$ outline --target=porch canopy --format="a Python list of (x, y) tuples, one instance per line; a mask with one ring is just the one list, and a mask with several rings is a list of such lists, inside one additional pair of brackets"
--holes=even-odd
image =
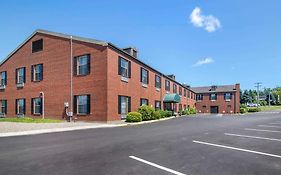
[(178, 94), (172, 93), (174, 94), (165, 94), (163, 102), (166, 103), (180, 103), (180, 96)]

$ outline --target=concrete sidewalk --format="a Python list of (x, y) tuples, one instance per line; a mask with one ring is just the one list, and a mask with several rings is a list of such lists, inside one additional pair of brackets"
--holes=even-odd
[(26, 123), (6, 122), (0, 122), (0, 137), (20, 136), (27, 135), (43, 134), (46, 133), (61, 132), (79, 130), (87, 129), (102, 128), (117, 127), (127, 125), (124, 123), (112, 123), (108, 124), (104, 123), (92, 123), (82, 122), (70, 123), (66, 122), (60, 123)]

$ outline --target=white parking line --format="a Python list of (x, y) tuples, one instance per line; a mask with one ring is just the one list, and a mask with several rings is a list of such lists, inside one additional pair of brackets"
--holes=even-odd
[(277, 158), (281, 158), (281, 156), (279, 155), (272, 154), (268, 153), (261, 152), (250, 150), (239, 148), (228, 146), (216, 144), (205, 142), (204, 142), (193, 140), (194, 143), (202, 144), (211, 146), (224, 148), (229, 149), (235, 150), (239, 151), (252, 153), (257, 154), (268, 156)]
[(245, 128), (245, 130), (256, 131), (269, 132), (277, 133), (281, 133), (281, 131), (272, 130), (268, 130), (256, 129), (249, 128)]
[(145, 160), (134, 156), (129, 156), (129, 158), (136, 160), (149, 165), (157, 168), (171, 173), (177, 175), (187, 175), (182, 173), (181, 173), (177, 171), (167, 168), (151, 162)]
[(268, 124), (275, 125), (281, 125), (281, 123), (270, 123)]
[(242, 137), (249, 138), (260, 139), (264, 140), (277, 141), (281, 142), (281, 139), (270, 138), (264, 137), (251, 136), (247, 135), (232, 134), (230, 133), (224, 133), (225, 135), (230, 136)]
[(268, 127), (277, 128), (281, 128), (281, 126), (277, 126), (267, 125), (257, 125), (260, 127)]

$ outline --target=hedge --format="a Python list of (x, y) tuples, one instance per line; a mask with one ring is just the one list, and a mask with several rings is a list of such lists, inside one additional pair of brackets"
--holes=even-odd
[(142, 114), (138, 112), (131, 112), (127, 114), (126, 122), (141, 122), (142, 120)]

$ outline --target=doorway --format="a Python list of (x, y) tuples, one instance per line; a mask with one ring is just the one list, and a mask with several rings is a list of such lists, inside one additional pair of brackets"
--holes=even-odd
[(213, 114), (218, 114), (219, 112), (219, 107), (217, 106), (211, 106), (210, 108), (210, 112)]

